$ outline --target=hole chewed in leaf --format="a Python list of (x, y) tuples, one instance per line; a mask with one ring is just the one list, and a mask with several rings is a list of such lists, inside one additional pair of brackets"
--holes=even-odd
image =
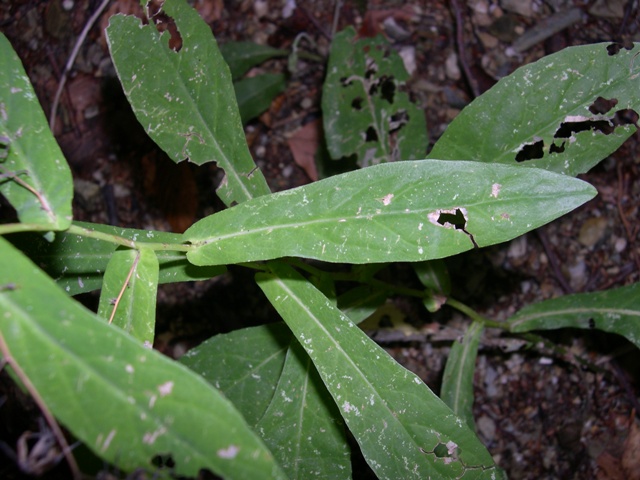
[(395, 83), (393, 79), (385, 76), (381, 80), (380, 92), (382, 98), (392, 104), (394, 100), (394, 96), (396, 88)]
[(450, 229), (452, 228), (464, 232), (470, 239), (473, 244), (474, 248), (479, 248), (472, 234), (466, 230), (468, 218), (467, 210), (462, 207), (453, 209), (440, 209), (428, 214), (428, 218), (431, 223), (435, 225)]
[(351, 105), (354, 109), (359, 111), (360, 110), (362, 109), (363, 101), (364, 100), (360, 97), (357, 97), (352, 100)]
[[(618, 126), (632, 125), (640, 129), (638, 124), (639, 116), (634, 109), (621, 109), (610, 115), (606, 115), (619, 103), (616, 98), (608, 99), (598, 96), (588, 108), (594, 116), (574, 115), (567, 115), (554, 134), (553, 138), (562, 140), (557, 143), (553, 141), (549, 146), (548, 153), (553, 154), (564, 153), (567, 146), (577, 141), (575, 135), (581, 132), (592, 132), (607, 135), (613, 134)], [(516, 155), (517, 162), (543, 158), (545, 154), (545, 144), (541, 138), (535, 137), (533, 142), (529, 142), (522, 144)]]
[(630, 40), (626, 40), (621, 43), (616, 42), (612, 43), (606, 47), (609, 56), (617, 55), (623, 48), (627, 50), (633, 50), (633, 44)]
[(519, 162), (530, 160), (543, 158), (544, 154), (544, 143), (542, 139), (537, 139), (533, 143), (529, 143), (522, 145), (520, 149), (516, 155), (516, 161)]
[(157, 454), (152, 458), (151, 463), (154, 466), (158, 468), (166, 468), (171, 469), (175, 468), (175, 462), (173, 459), (171, 454)]
[(149, 19), (153, 21), (158, 31), (162, 33), (166, 31), (169, 32), (170, 37), (168, 42), (169, 48), (175, 52), (179, 52), (182, 47), (182, 37), (173, 18), (169, 17), (162, 9), (165, 1), (152, 0), (147, 3), (147, 8)]
[(550, 147), (549, 152), (553, 154), (554, 153), (563, 153), (565, 150), (565, 143), (567, 142), (563, 142), (559, 145), (558, 146), (555, 142), (553, 143), (552, 143)]
[(614, 126), (627, 125), (633, 125), (640, 130), (640, 126), (638, 124), (639, 116), (637, 112), (631, 109), (623, 109), (617, 111), (614, 116), (613, 121)]
[(369, 126), (366, 131), (365, 134), (365, 142), (377, 142), (378, 140), (378, 136), (374, 127), (373, 126)]
[(569, 138), (577, 133), (585, 131), (597, 131), (606, 135), (613, 133), (615, 125), (611, 121), (604, 119), (592, 119), (588, 117), (580, 116), (567, 116), (554, 135), (554, 138)]
[(454, 441), (450, 441), (445, 444), (440, 442), (436, 445), (432, 452), (424, 452), (427, 453), (432, 453), (437, 459), (441, 459), (445, 464), (449, 464), (455, 461), (458, 461), (458, 446)]
[(394, 133), (405, 125), (409, 122), (409, 116), (406, 110), (402, 109), (397, 112), (389, 117), (389, 132)]
[(600, 114), (602, 115), (607, 113), (617, 105), (618, 100), (614, 98), (610, 99), (606, 99), (600, 96), (589, 106), (589, 111), (593, 114)]

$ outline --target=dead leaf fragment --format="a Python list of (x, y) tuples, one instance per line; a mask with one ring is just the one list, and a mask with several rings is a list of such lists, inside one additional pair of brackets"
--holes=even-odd
[(291, 134), (287, 140), (287, 142), (292, 153), (295, 161), (305, 172), (312, 181), (318, 181), (318, 175), (315, 160), (315, 155), (318, 149), (321, 124), (320, 120), (313, 120)]

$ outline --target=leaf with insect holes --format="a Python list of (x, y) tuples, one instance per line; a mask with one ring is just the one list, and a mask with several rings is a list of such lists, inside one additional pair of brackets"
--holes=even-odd
[(596, 189), (582, 181), (540, 169), (523, 171), (521, 167), (473, 162), (428, 160), (387, 163), (328, 178), (302, 187), (257, 198), (200, 220), (184, 233), (184, 238), (195, 246), (186, 256), (195, 265), (218, 265), (271, 259), (288, 256), (298, 256), (333, 262), (361, 263), (428, 260), (448, 256), (474, 248), (506, 241), (538, 227), (570, 211), (593, 197)]
[[(70, 295), (93, 291), (102, 287), (104, 273), (111, 257), (117, 249), (117, 243), (60, 231), (53, 242), (48, 242), (38, 234), (29, 232), (10, 235), (6, 238), (12, 242), (54, 279), (58, 285)], [(184, 252), (161, 250), (156, 252), (159, 262), (159, 283), (168, 283), (205, 280), (223, 274), (227, 269), (222, 266), (212, 266), (200, 267), (188, 262)], [(83, 222), (73, 222), (76, 226), (144, 244), (146, 242), (152, 243), (181, 244), (184, 240), (181, 234), (133, 229)]]
[(256, 327), (246, 328), (211, 338), (189, 352), (179, 360), (218, 388), (229, 398), (252, 426), (261, 436), (289, 477), (302, 479), (315, 478), (320, 471), (325, 478), (348, 478), (350, 471), (350, 452), (341, 418), (310, 360), (285, 324), (280, 323)]
[(73, 196), (73, 187), (71, 171), (55, 139), (49, 129), (48, 124), (29, 79), (19, 59), (5, 36), (0, 32), (0, 192), (15, 209), (21, 222), (46, 226), (54, 230), (64, 230), (70, 225), (72, 217), (71, 201)]
[(480, 479), (501, 478), (489, 453), (467, 425), (462, 421), (415, 375), (400, 365), (340, 311), (318, 290), (292, 268), (281, 262), (269, 262), (270, 273), (261, 273), (256, 276), (259, 286), (290, 328), (311, 359), (369, 465), (379, 478), (458, 478), (476, 478)]
[(473, 429), (475, 425), (473, 413), (473, 402), (474, 398), (473, 383), (478, 347), (484, 328), (480, 322), (473, 322), (469, 327), (463, 338), (454, 341), (444, 371), (440, 397), (455, 413), (466, 421), (467, 425)]
[(121, 328), (145, 345), (152, 346), (155, 334), (156, 305), (159, 265), (155, 252), (148, 249), (142, 248), (138, 250), (129, 249), (116, 251), (111, 257), (105, 272), (98, 310), (98, 315)]
[(207, 469), (225, 478), (282, 479), (286, 477), (265, 445), (249, 427), (242, 416), (224, 396), (191, 370), (144, 346), (120, 329), (112, 326), (66, 295), (47, 275), (4, 239), (0, 237), (0, 257), (4, 260), (0, 273), (0, 285), (14, 284), (12, 289), (0, 290), (0, 331), (15, 362), (20, 366), (52, 413), (71, 433), (105, 461), (114, 464), (123, 474), (139, 469), (154, 471), (153, 460), (159, 455), (169, 454), (173, 463), (171, 475), (195, 478), (201, 469)]
[(460, 159), (511, 164), (524, 164), (574, 176), (587, 171), (613, 152), (631, 135), (637, 130), (640, 107), (640, 63), (637, 58), (640, 48), (640, 43), (636, 43), (632, 49), (612, 49), (610, 44), (603, 43), (568, 48), (525, 66), (499, 81), (494, 87), (476, 99), (457, 116), (430, 152), (430, 158), (455, 160)]
[(187, 159), (199, 165), (214, 161), (225, 171), (225, 178), (216, 192), (227, 206), (270, 192), (262, 173), (256, 168), (246, 143), (229, 70), (219, 50), (210, 28), (184, 0), (167, 0), (161, 5), (164, 13), (174, 20), (182, 46), (177, 52), (170, 47), (170, 31), (161, 33), (152, 25), (143, 25), (137, 17), (119, 15), (113, 16), (107, 29), (107, 41), (120, 82), (137, 118), (152, 139), (176, 162)]
[(640, 282), (631, 285), (599, 292), (580, 293), (544, 301), (530, 305), (520, 310), (507, 321), (512, 332), (526, 332), (536, 330), (547, 330), (567, 328), (596, 329), (621, 335), (640, 348)]
[(349, 27), (333, 36), (326, 78), (323, 86), (322, 105), (324, 128), (328, 148), (332, 158), (337, 159), (355, 154), (359, 165), (363, 167), (390, 161), (424, 158), (428, 142), (424, 113), (412, 103), (404, 89), (408, 74), (399, 55), (382, 36), (356, 40), (354, 27)]

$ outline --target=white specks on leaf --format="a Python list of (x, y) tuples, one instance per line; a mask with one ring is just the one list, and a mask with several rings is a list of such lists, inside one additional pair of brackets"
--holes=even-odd
[(386, 195), (381, 199), (383, 205), (388, 206), (391, 202), (394, 197), (394, 194), (390, 193)]
[(497, 198), (500, 192), (501, 186), (501, 184), (495, 183), (492, 185), (491, 196), (492, 197)]
[(128, 364), (125, 366), (125, 370), (126, 372), (131, 374), (134, 373), (134, 367), (132, 365)]
[(567, 116), (566, 116), (563, 123), (568, 123), (581, 122), (594, 120), (594, 118), (584, 116), (580, 115), (569, 115)]
[(174, 385), (174, 381), (168, 381), (158, 386), (158, 390), (160, 394), (161, 398), (162, 397), (169, 395), (172, 391)]
[(240, 449), (238, 446), (234, 445), (229, 445), (229, 447), (223, 449), (219, 449), (217, 452), (218, 457), (225, 459), (234, 459), (237, 455)]
[(151, 445), (152, 444), (156, 441), (158, 437), (167, 432), (166, 427), (162, 426), (155, 431), (150, 433), (148, 432), (144, 434), (143, 439), (143, 443)]
[(116, 435), (116, 431), (117, 430), (113, 429), (108, 434), (105, 439), (101, 442), (101, 435), (98, 436), (97, 443), (102, 443), (100, 447), (101, 452), (105, 452), (109, 447), (111, 442), (115, 436)]
[(342, 404), (342, 409), (345, 413), (349, 414), (347, 413), (355, 412), (355, 416), (360, 416), (360, 413), (359, 409), (355, 406), (346, 401)]
[(455, 454), (458, 447), (458, 446), (455, 442), (451, 441), (448, 441), (446, 444), (448, 454), (451, 455)]

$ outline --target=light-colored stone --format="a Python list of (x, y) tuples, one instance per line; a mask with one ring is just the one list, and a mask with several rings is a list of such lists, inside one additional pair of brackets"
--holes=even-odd
[(593, 217), (586, 220), (580, 228), (578, 239), (581, 244), (589, 248), (594, 247), (605, 235), (607, 227), (607, 220), (603, 217)]

